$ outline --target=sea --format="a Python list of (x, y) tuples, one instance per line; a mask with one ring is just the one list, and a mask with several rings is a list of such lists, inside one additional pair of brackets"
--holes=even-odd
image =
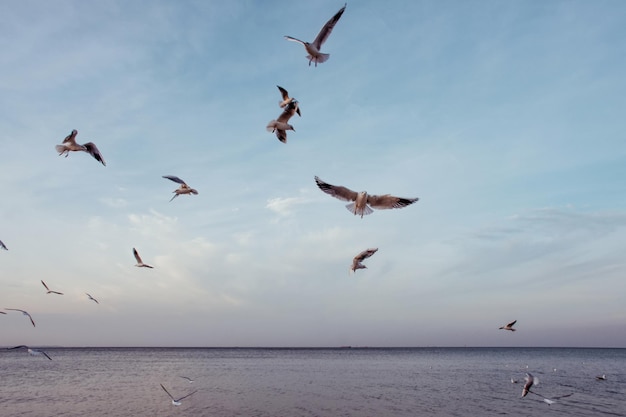
[[(277, 417), (342, 416), (346, 417), (391, 416), (626, 416), (626, 349), (573, 348), (341, 348), (44, 348), (52, 360), (39, 356), (29, 356), (24, 349), (0, 351), (0, 417), (77, 416), (224, 416)], [(540, 382), (531, 389), (536, 393), (521, 397), (526, 372), (530, 373)], [(194, 392), (175, 406), (161, 384), (177, 399)], [(549, 405), (541, 396), (555, 401)], [(606, 380), (596, 379), (605, 374)]]

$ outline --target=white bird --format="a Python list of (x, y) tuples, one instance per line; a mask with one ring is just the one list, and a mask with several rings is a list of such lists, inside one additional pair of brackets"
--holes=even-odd
[(170, 202), (175, 198), (180, 195), (185, 194), (192, 194), (197, 195), (198, 191), (188, 186), (183, 180), (176, 176), (169, 175), (163, 176), (162, 177), (170, 180), (179, 184), (181, 184), (179, 188), (172, 192), (175, 194), (170, 200)]
[(275, 133), (277, 137), (281, 142), (286, 143), (287, 141), (287, 135), (286, 131), (289, 130), (295, 131), (294, 127), (288, 123), (289, 119), (297, 112), (299, 111), (298, 104), (297, 100), (292, 100), (285, 106), (283, 111), (276, 120), (271, 120), (266, 127), (267, 131)]
[(279, 106), (282, 108), (286, 107), (287, 105), (291, 103), (295, 103), (296, 108), (296, 112), (300, 117), (301, 115), (299, 107), (298, 102), (295, 98), (289, 97), (288, 91), (281, 87), (277, 85), (277, 87), (281, 93), (282, 98), (283, 100), (279, 102)]
[(507, 325), (501, 327), (498, 329), (502, 329), (511, 331), (515, 331), (517, 330), (513, 328), (513, 324), (514, 326), (516, 322), (516, 320), (512, 322), (507, 324)]
[(135, 258), (137, 262), (136, 267), (141, 267), (152, 268), (154, 267), (144, 263), (143, 262), (136, 249), (134, 247), (133, 249), (133, 253)]
[(600, 376), (596, 376), (596, 380), (600, 380), (602, 381), (606, 380), (606, 375), (604, 374)]
[(356, 272), (357, 269), (365, 269), (368, 267), (361, 263), (361, 262), (367, 258), (368, 258), (377, 252), (378, 248), (370, 248), (361, 252), (356, 256), (353, 259), (350, 269), (351, 272)]
[(29, 355), (34, 356), (45, 356), (47, 359), (52, 360), (48, 354), (42, 350), (36, 349), (32, 349), (25, 345), (21, 345), (10, 348), (7, 348), (7, 350), (17, 349), (22, 348), (26, 348)]
[(195, 381), (190, 378), (185, 376), (180, 376), (180, 378), (186, 379), (189, 383), (193, 383)]
[(373, 212), (372, 208), (379, 209), (403, 208), (419, 200), (416, 198), (403, 198), (392, 196), (388, 194), (379, 196), (375, 195), (368, 195), (366, 191), (356, 192), (345, 187), (332, 185), (324, 182), (319, 177), (315, 176), (315, 180), (319, 188), (324, 192), (340, 200), (354, 202), (346, 205), (346, 208), (355, 215), (360, 215), (362, 219), (363, 215), (368, 215)]
[(4, 243), (0, 240), (0, 248), (5, 250), (9, 250), (8, 249)]
[(177, 399), (174, 398), (162, 384), (160, 384), (162, 388), (168, 395), (171, 399), (172, 401), (172, 405), (179, 406), (177, 405), (181, 405), (181, 401), (186, 398), (194, 394), (198, 390), (191, 392), (191, 393)]
[(19, 309), (17, 309), (5, 308), (5, 310), (15, 311), (19, 311), (20, 312), (25, 316), (27, 316), (30, 320), (33, 326), (34, 327), (35, 327), (35, 323), (31, 315), (27, 312), (23, 310)]
[(63, 293), (56, 291), (49, 290), (48, 286), (47, 286), (43, 280), (41, 280), (41, 282), (47, 291), (47, 294), (54, 294), (63, 295)]
[(65, 154), (65, 157), (67, 157), (71, 151), (83, 151), (88, 153), (98, 161), (102, 163), (105, 167), (106, 164), (100, 152), (96, 146), (93, 142), (89, 142), (84, 144), (77, 144), (75, 139), (78, 132), (74, 129), (63, 141), (62, 145), (56, 145), (55, 148), (57, 152), (61, 155)]
[(86, 293), (85, 293), (88, 297), (91, 300), (97, 303), (98, 304), (99, 304), (98, 300), (91, 296), (90, 294)]
[(306, 58), (309, 60), (309, 67), (314, 61), (316, 67), (318, 63), (323, 63), (327, 61), (329, 57), (329, 54), (323, 53), (320, 52), (321, 47), (330, 35), (335, 25), (341, 17), (347, 5), (347, 2), (322, 28), (313, 42), (309, 43), (289, 36), (285, 36), (285, 39), (300, 43), (304, 46), (308, 54)]

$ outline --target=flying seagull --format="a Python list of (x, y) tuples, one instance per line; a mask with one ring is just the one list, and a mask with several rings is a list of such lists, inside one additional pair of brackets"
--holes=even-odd
[(0, 248), (5, 250), (9, 250), (8, 249), (4, 243), (0, 240)]
[(516, 321), (516, 320), (510, 323), (505, 326), (500, 327), (499, 329), (502, 329), (512, 331), (516, 331), (516, 329), (512, 327), (515, 325)]
[(190, 378), (185, 376), (180, 376), (180, 378), (182, 378), (188, 381), (189, 383), (193, 383), (195, 381)]
[(100, 152), (94, 143), (90, 142), (81, 145), (76, 143), (75, 139), (78, 133), (75, 129), (62, 141), (64, 142), (60, 145), (56, 145), (55, 148), (59, 155), (63, 155), (68, 156), (70, 151), (83, 151), (88, 153), (98, 161), (101, 162), (105, 166), (107, 166)]
[(285, 36), (285, 39), (300, 43), (304, 46), (308, 54), (306, 58), (309, 60), (309, 67), (311, 62), (315, 62), (315, 67), (319, 63), (327, 62), (330, 54), (321, 53), (320, 51), (321, 47), (330, 35), (335, 25), (341, 17), (347, 5), (347, 2), (322, 28), (315, 39), (312, 43), (306, 42), (289, 36)]
[(29, 355), (34, 356), (45, 356), (47, 359), (52, 360), (48, 354), (42, 350), (36, 349), (32, 349), (25, 345), (21, 345), (10, 348), (7, 348), (7, 350), (17, 349), (22, 348), (26, 348)]
[(600, 376), (596, 376), (596, 380), (598, 380), (602, 381), (606, 380), (606, 375), (604, 374)]
[(281, 142), (286, 143), (287, 141), (287, 135), (286, 131), (291, 130), (295, 132), (295, 130), (293, 126), (287, 123), (292, 116), (297, 112), (299, 112), (298, 102), (294, 98), (288, 103), (286, 104), (283, 111), (276, 120), (271, 120), (266, 127), (267, 131), (271, 132), (275, 132), (276, 136)]
[(186, 398), (194, 394), (197, 390), (190, 393), (180, 398), (176, 399), (174, 398), (162, 384), (160, 384), (162, 388), (168, 395), (171, 399), (172, 401), (172, 405), (179, 406), (177, 405), (181, 405), (181, 401)]
[(43, 280), (41, 280), (41, 282), (47, 291), (47, 294), (54, 294), (63, 295), (63, 293), (55, 291), (50, 290)]
[(362, 217), (373, 212), (372, 208), (379, 209), (388, 209), (405, 207), (419, 200), (416, 198), (403, 198), (392, 196), (388, 194), (379, 196), (373, 195), (368, 195), (366, 191), (356, 192), (345, 187), (332, 185), (322, 181), (319, 177), (315, 176), (315, 180), (319, 188), (324, 192), (340, 200), (347, 201), (353, 201), (345, 207), (355, 215), (359, 215)]
[(141, 267), (152, 268), (154, 267), (147, 264), (144, 264), (136, 249), (134, 247), (133, 249), (133, 253), (135, 258), (137, 262), (136, 267)]
[(183, 180), (176, 176), (168, 175), (164, 175), (166, 176), (162, 176), (162, 177), (170, 180), (179, 184), (181, 186), (172, 193), (176, 194), (170, 199), (170, 203), (174, 198), (182, 194), (192, 194), (197, 195), (198, 191), (188, 186)]
[(371, 256), (377, 252), (378, 248), (371, 248), (363, 251), (353, 258), (352, 264), (350, 268), (351, 273), (352, 272), (356, 272), (357, 269), (365, 269), (368, 267), (363, 264), (362, 265), (362, 261)]
[(557, 399), (568, 397), (573, 395), (573, 393), (569, 393), (564, 395), (552, 397), (551, 399), (531, 390), (531, 386), (539, 384), (539, 380), (533, 377), (533, 375), (527, 372), (525, 378), (525, 383), (523, 387), (522, 394), (522, 398), (526, 396), (529, 392), (540, 397), (549, 405), (554, 404)]
[(296, 108), (296, 112), (300, 117), (301, 115), (297, 100), (291, 97), (289, 97), (288, 91), (281, 87), (277, 85), (277, 87), (281, 93), (282, 97), (283, 100), (279, 102), (279, 106), (282, 108), (286, 107), (287, 105), (291, 103), (295, 103)]
[(34, 327), (35, 327), (35, 323), (33, 319), (29, 313), (23, 310), (19, 309), (17, 309), (5, 308), (5, 310), (15, 311), (19, 311), (20, 312), (25, 316), (27, 316), (30, 320), (33, 326)]
[(91, 300), (97, 303), (98, 304), (99, 304), (98, 300), (91, 296), (90, 294), (86, 293), (85, 293), (88, 297)]

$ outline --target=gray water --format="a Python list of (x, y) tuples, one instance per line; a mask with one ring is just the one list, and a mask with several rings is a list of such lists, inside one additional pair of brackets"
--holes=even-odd
[[(260, 417), (335, 416), (491, 416), (500, 415), (523, 416), (626, 416), (626, 349), (514, 348), (311, 349), (81, 348), (45, 348), (53, 360), (30, 356), (23, 350), (0, 351), (0, 416), (256, 416)], [(530, 372), (541, 381), (533, 390), (549, 398), (570, 393), (574, 394), (551, 405), (532, 395), (520, 399), (525, 372)], [(199, 391), (174, 407), (160, 382), (177, 398), (195, 390)], [(607, 381), (597, 381), (594, 376), (606, 374)], [(192, 384), (179, 376), (187, 376), (195, 380)]]

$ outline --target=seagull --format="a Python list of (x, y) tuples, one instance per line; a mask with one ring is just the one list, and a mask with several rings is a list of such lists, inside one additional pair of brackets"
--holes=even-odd
[(574, 394), (570, 393), (564, 395), (553, 397), (550, 399), (540, 394), (530, 390), (533, 385), (537, 385), (540, 381), (536, 378), (534, 378), (532, 374), (526, 372), (525, 383), (522, 392), (522, 398), (525, 397), (529, 392), (540, 397), (549, 405), (554, 404), (557, 399), (568, 397)]
[(154, 267), (147, 264), (144, 264), (136, 249), (134, 247), (133, 249), (133, 253), (135, 258), (137, 262), (136, 267), (143, 267), (152, 268)]
[(47, 290), (47, 294), (54, 294), (63, 295), (63, 293), (55, 291), (49, 290), (48, 286), (47, 286), (43, 280), (41, 280), (41, 282), (46, 289)]
[(353, 258), (352, 264), (350, 268), (351, 273), (352, 272), (356, 272), (357, 269), (365, 269), (368, 267), (361, 263), (361, 262), (367, 258), (368, 258), (377, 252), (378, 248), (371, 248), (363, 251)]
[(28, 353), (29, 354), (33, 356), (39, 356), (44, 355), (47, 359), (52, 360), (48, 354), (42, 350), (34, 349), (32, 349), (25, 345), (20, 345), (15, 347), (9, 348), (6, 349), (9, 350), (22, 348), (26, 348)]
[(181, 405), (181, 401), (186, 398), (194, 394), (197, 390), (190, 393), (180, 398), (176, 399), (172, 396), (162, 384), (160, 384), (162, 388), (168, 395), (170, 397), (172, 401), (172, 405), (176, 405), (175, 406)]
[(513, 324), (514, 326), (516, 322), (516, 320), (510, 323), (505, 326), (500, 327), (499, 329), (502, 329), (511, 331), (515, 331), (517, 330), (513, 328)]
[(286, 143), (287, 141), (287, 135), (286, 131), (291, 130), (295, 132), (295, 130), (293, 126), (287, 123), (289, 120), (296, 112), (299, 113), (299, 109), (297, 100), (293, 99), (288, 103), (286, 104), (283, 111), (280, 115), (277, 120), (271, 120), (266, 127), (267, 131), (271, 132), (275, 132), (277, 137), (281, 142)]
[(511, 378), (511, 383), (515, 384), (519, 382), (513, 378)]
[(195, 381), (190, 378), (185, 376), (180, 376), (180, 378), (186, 379), (189, 383), (193, 383)]
[(21, 313), (29, 318), (33, 326), (34, 327), (35, 327), (35, 323), (33, 319), (29, 313), (23, 310), (19, 309), (4, 308), (6, 309), (4, 310), (17, 311), (21, 312)]
[(315, 180), (319, 188), (324, 192), (340, 200), (347, 201), (353, 201), (345, 207), (355, 215), (360, 215), (362, 219), (364, 215), (368, 215), (373, 212), (372, 208), (379, 209), (403, 208), (419, 200), (416, 198), (403, 198), (392, 196), (388, 194), (379, 196), (373, 195), (369, 195), (364, 191), (358, 193), (342, 186), (337, 186), (326, 183), (316, 176)]
[(602, 381), (606, 380), (606, 375), (604, 374), (600, 376), (596, 376), (596, 380), (598, 380)]
[(8, 249), (4, 243), (0, 240), (0, 248), (5, 249), (3, 250), (8, 250)]
[(102, 163), (105, 167), (106, 164), (100, 152), (94, 143), (90, 142), (81, 145), (76, 143), (75, 139), (78, 133), (75, 129), (62, 141), (64, 142), (60, 145), (56, 145), (55, 148), (59, 155), (63, 155), (68, 156), (70, 151), (83, 151), (88, 153), (98, 161)]
[(296, 103), (296, 112), (300, 117), (301, 115), (300, 110), (298, 104), (297, 106), (298, 101), (296, 99), (289, 97), (287, 90), (277, 85), (277, 87), (281, 93), (283, 100), (279, 102), (279, 106), (282, 108), (286, 107), (288, 104), (292, 103)]
[(179, 184), (181, 184), (179, 188), (172, 192), (176, 194), (170, 199), (170, 203), (174, 198), (182, 194), (192, 194), (197, 195), (198, 191), (188, 186), (183, 180), (176, 176), (168, 175), (165, 176), (162, 176), (162, 177), (170, 180)]
[(99, 304), (98, 300), (91, 296), (90, 294), (86, 293), (85, 293), (88, 297), (91, 300), (97, 303), (98, 304)]
[(320, 52), (321, 47), (331, 33), (335, 25), (341, 17), (347, 5), (347, 2), (322, 28), (313, 42), (311, 43), (299, 40), (290, 36), (285, 36), (285, 39), (300, 43), (304, 46), (308, 54), (306, 58), (309, 59), (309, 67), (314, 61), (316, 67), (318, 63), (323, 63), (327, 61), (330, 55)]

